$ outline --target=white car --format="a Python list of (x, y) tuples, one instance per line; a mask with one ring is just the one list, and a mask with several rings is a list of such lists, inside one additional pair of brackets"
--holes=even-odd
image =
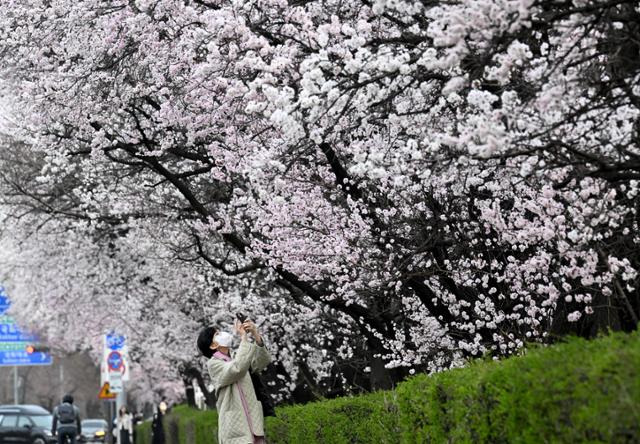
[(81, 421), (81, 425), (82, 433), (80, 437), (80, 442), (87, 443), (104, 443), (105, 441), (107, 429), (108, 424), (106, 420), (100, 419), (86, 419)]

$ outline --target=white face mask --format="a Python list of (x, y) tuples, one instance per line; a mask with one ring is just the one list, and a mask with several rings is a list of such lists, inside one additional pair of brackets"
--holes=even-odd
[(214, 336), (214, 341), (218, 343), (219, 346), (227, 347), (231, 347), (231, 346), (233, 342), (233, 336), (230, 334), (226, 332), (219, 332), (218, 334)]

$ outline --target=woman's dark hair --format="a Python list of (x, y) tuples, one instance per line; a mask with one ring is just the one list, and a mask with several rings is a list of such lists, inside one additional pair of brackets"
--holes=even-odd
[(206, 327), (200, 331), (197, 341), (197, 346), (202, 355), (208, 358), (212, 358), (214, 351), (210, 347), (214, 337), (218, 330), (216, 327)]

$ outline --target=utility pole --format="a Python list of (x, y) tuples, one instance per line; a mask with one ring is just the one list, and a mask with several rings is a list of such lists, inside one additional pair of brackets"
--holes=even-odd
[(14, 391), (14, 404), (18, 404), (19, 391), (18, 388), (18, 367), (14, 365), (13, 369), (13, 373)]

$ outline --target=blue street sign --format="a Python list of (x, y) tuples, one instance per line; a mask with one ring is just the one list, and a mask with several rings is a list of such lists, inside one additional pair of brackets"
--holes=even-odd
[(111, 350), (120, 350), (124, 347), (126, 340), (125, 336), (113, 334), (107, 334), (106, 337), (106, 343), (107, 347)]
[(33, 342), (37, 341), (37, 337), (31, 334), (23, 332), (15, 323), (14, 319), (12, 317), (4, 315), (0, 315), (0, 343), (9, 342)]
[(23, 350), (18, 351), (0, 351), (0, 366), (23, 366), (46, 365), (52, 365), (52, 357), (49, 353), (38, 352), (30, 354)]
[(10, 332), (10, 329), (5, 327), (10, 327), (13, 325), (0, 324), (0, 343), (11, 342), (37, 342), (37, 336), (29, 334), (24, 334), (18, 331)]
[(10, 305), (10, 303), (5, 293), (4, 292), (4, 288), (0, 286), (0, 314), (4, 314), (8, 309)]
[(10, 302), (5, 292), (5, 291), (4, 287), (0, 286), (0, 315), (4, 314), (8, 309), (10, 305)]
[(28, 344), (38, 342), (38, 336), (21, 331), (12, 317), (5, 314), (10, 306), (10, 302), (5, 292), (4, 287), (0, 286), (0, 366), (19, 366), (48, 365), (52, 365), (52, 356), (48, 353), (43, 352), (27, 353), (26, 349)]

